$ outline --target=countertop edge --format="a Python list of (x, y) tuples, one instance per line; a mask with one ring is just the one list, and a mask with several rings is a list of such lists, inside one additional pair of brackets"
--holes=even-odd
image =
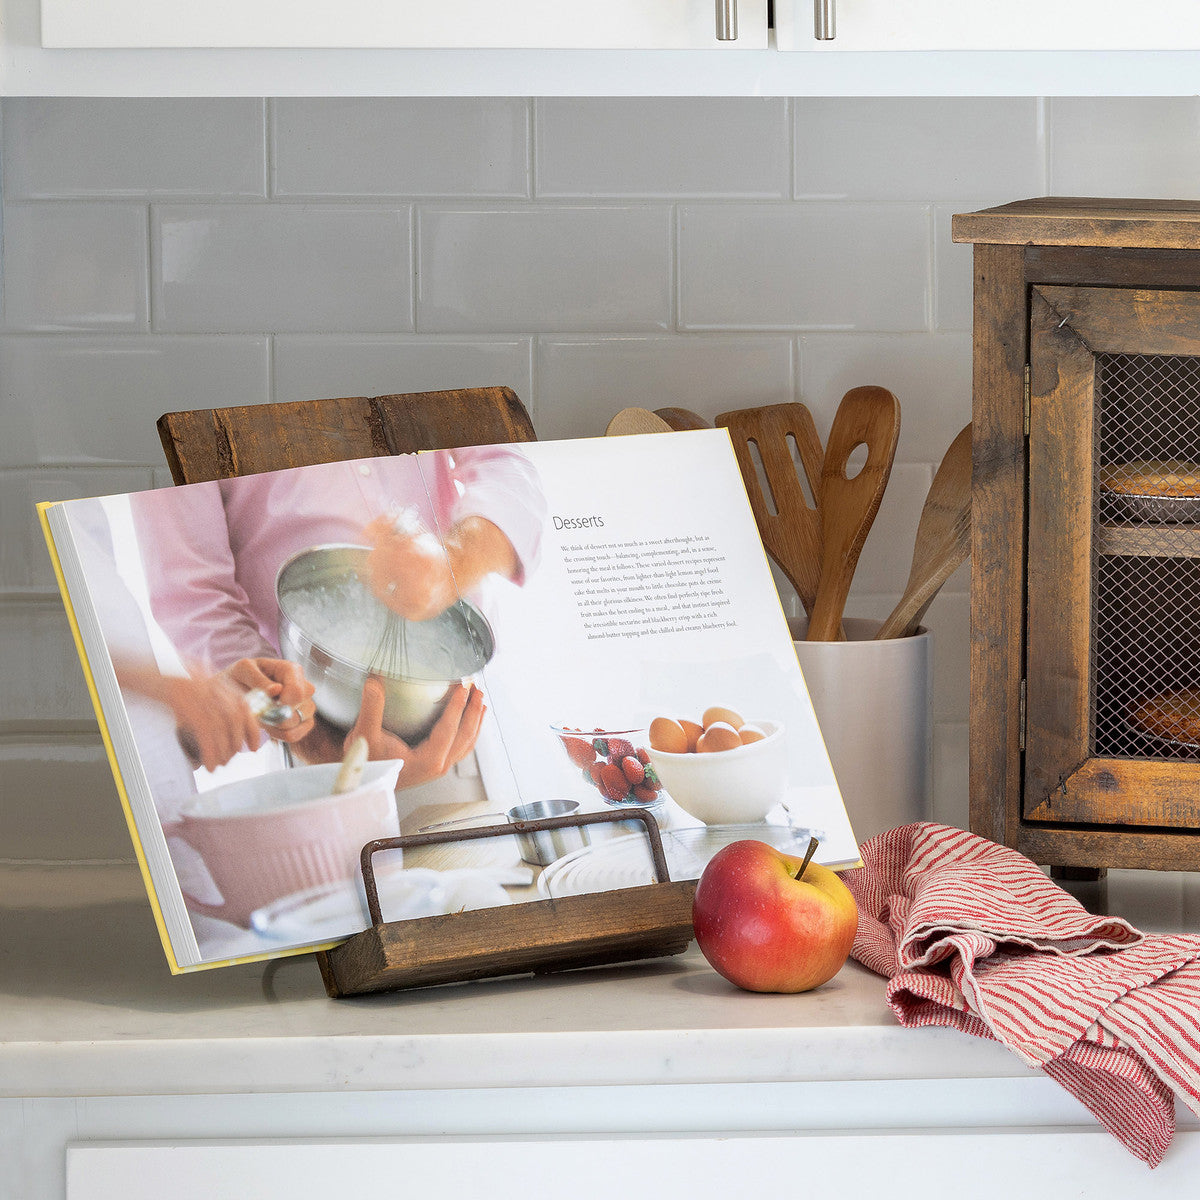
[(421, 1036), (303, 1036), (0, 1043), (0, 1097), (107, 1096), (524, 1088), (829, 1082), (1020, 1077), (1033, 1072), (1003, 1046), (948, 1029), (907, 1029), (870, 1027), (480, 1034)]

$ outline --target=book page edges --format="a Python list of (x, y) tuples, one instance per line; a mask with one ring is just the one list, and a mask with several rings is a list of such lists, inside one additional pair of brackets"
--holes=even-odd
[(159, 902), (151, 873), (101, 702), (96, 682), (67, 583), (49, 514), (60, 502), (39, 502), (37, 506), (39, 518), (52, 562), (54, 572), (97, 719), (102, 740), (118, 792), (136, 857), (171, 972), (176, 975), (188, 970), (177, 962)]

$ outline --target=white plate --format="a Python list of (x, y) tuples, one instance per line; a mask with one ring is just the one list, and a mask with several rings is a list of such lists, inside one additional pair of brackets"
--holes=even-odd
[[(468, 909), (493, 907), (512, 902), (503, 885), (528, 886), (533, 872), (522, 868), (500, 871), (492, 869), (459, 869), (443, 871), (425, 868), (405, 868), (375, 874), (381, 912), (385, 922), (437, 915)], [(357, 880), (314, 887), (286, 896), (252, 913), (251, 928), (265, 936), (285, 942), (313, 942), (345, 938), (368, 927), (369, 921), (365, 896)]]
[[(556, 898), (645, 885), (655, 882), (653, 863), (646, 834), (636, 833), (613, 838), (575, 851), (554, 862), (538, 878), (538, 891), (544, 898)], [(801, 857), (815, 831), (758, 823), (687, 828), (663, 831), (661, 836), (667, 867), (672, 881), (697, 879), (713, 855), (724, 846), (742, 839), (756, 839)]]

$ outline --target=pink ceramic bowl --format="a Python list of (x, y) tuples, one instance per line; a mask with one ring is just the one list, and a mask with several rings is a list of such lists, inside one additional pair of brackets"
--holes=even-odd
[(332, 795), (333, 782), (340, 768), (338, 763), (302, 767), (233, 782), (196, 796), (185, 807), (178, 821), (163, 826), (166, 837), (183, 839), (200, 855), (222, 897), (222, 904), (208, 904), (188, 896), (188, 908), (248, 928), (252, 912), (282, 897), (316, 885), (357, 877), (361, 847), (371, 840), (399, 835), (399, 823), (394, 791), (402, 762), (388, 760), (367, 763), (361, 784), (351, 791)]

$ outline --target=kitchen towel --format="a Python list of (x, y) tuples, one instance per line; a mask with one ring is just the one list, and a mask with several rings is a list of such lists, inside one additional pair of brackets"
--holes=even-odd
[(862, 866), (841, 874), (859, 905), (859, 929), (851, 956), (887, 979), (887, 1003), (903, 1026), (945, 1025), (1002, 1042), (1030, 1066), (1041, 1068), (1080, 1100), (1109, 1132), (1152, 1167), (1158, 1164), (1174, 1136), (1175, 1097), (1200, 1114), (1200, 936), (1144, 934), (1122, 919), (1091, 914), (1019, 852), (962, 830), (919, 821), (884, 832), (861, 845)]

